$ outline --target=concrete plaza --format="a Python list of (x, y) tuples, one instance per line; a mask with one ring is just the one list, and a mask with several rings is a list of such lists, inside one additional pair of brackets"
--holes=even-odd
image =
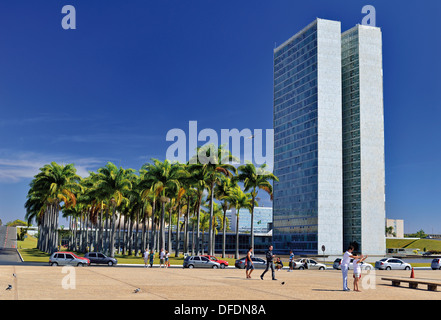
[[(65, 268), (61, 267), (14, 265), (2, 265), (0, 269), (0, 300), (45, 300), (49, 299), (90, 300), (133, 300), (137, 299), (148, 300), (295, 300), (299, 299), (326, 300), (366, 300), (427, 299), (441, 300), (441, 292), (427, 291), (425, 286), (415, 289), (410, 289), (404, 284), (400, 287), (394, 287), (389, 283), (380, 279), (384, 276), (410, 277), (410, 271), (376, 271), (364, 277), (370, 277), (372, 288), (360, 288), (362, 292), (342, 292), (342, 279), (341, 272), (337, 270), (312, 270), (276, 271), (277, 281), (272, 281), (270, 272), (266, 274), (263, 281), (259, 278), (262, 271), (258, 269), (253, 272), (252, 279), (246, 279), (244, 270), (229, 268), (223, 270), (170, 268), (166, 269), (135, 267), (106, 267), (98, 266)], [(441, 283), (441, 270), (415, 270), (415, 278), (430, 279)], [(352, 272), (350, 272), (349, 285), (352, 289)], [(5, 290), (9, 284), (13, 286), (11, 290)], [(139, 292), (133, 292), (139, 287)]]

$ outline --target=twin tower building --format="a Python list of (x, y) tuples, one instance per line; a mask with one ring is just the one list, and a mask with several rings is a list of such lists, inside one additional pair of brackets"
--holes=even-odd
[(317, 19), (274, 50), (274, 173), (280, 180), (274, 183), (273, 220), (273, 244), (276, 252), (284, 253), (292, 250), (297, 254), (320, 254), (339, 255), (352, 243), (362, 254), (385, 255), (385, 177), (383, 100), (382, 31), (377, 27), (358, 25), (342, 33), (340, 21)]

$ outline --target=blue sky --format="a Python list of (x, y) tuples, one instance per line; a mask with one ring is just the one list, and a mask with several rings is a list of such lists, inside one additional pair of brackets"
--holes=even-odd
[[(386, 1), (288, 1), (272, 0), (216, 1), (212, 0), (110, 1), (22, 1), (0, 2), (0, 218), (4, 222), (24, 218), (24, 204), (29, 182), (41, 166), (52, 161), (75, 164), (82, 175), (111, 161), (118, 165), (137, 169), (152, 157), (163, 159), (170, 143), (164, 138), (171, 128), (180, 128), (187, 132), (189, 120), (197, 120), (199, 128), (271, 129), (273, 97), (273, 48), (286, 40), (317, 17), (342, 21), (342, 32), (361, 22), (363, 5), (370, 4), (376, 8), (376, 23), (383, 31), (383, 43), (386, 191), (386, 217), (405, 219), (405, 232), (412, 232), (422, 228), (427, 232), (441, 233), (441, 125), (440, 80), (441, 68), (441, 29), (439, 25), (441, 2), (437, 0), (420, 2)], [(77, 30), (63, 30), (61, 8), (67, 4), (75, 5)]]

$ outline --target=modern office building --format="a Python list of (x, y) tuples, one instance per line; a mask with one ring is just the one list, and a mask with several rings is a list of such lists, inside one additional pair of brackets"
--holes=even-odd
[(384, 253), (386, 249), (385, 242), (385, 190), (384, 145), (383, 92), (382, 45), (382, 37), (381, 30), (376, 27), (357, 25), (342, 34), (342, 82), (343, 98), (342, 102), (343, 122), (343, 218), (344, 224), (343, 228), (344, 248), (351, 243), (355, 243), (358, 250), (371, 255)]
[(341, 104), (342, 100), (341, 81), (341, 22), (317, 19), (274, 50), (274, 173), (280, 180), (274, 183), (273, 220), (273, 239), (275, 251), (287, 252), (291, 249), (298, 253), (316, 254), (323, 244), (328, 254), (341, 254), (343, 235), (342, 139), (342, 121)]
[(274, 172), (280, 180), (274, 183), (273, 222), (273, 240), (276, 252), (287, 252), (291, 249), (300, 254), (319, 254), (323, 245), (327, 255), (341, 254), (349, 243), (356, 243), (359, 249), (368, 254), (380, 254), (385, 253), (384, 170), (383, 102), (382, 85), (381, 30), (373, 27), (358, 26), (342, 34), (340, 22), (321, 19), (317, 19), (274, 50)]

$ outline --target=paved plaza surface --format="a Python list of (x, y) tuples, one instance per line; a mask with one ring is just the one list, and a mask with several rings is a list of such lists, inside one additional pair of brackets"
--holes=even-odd
[[(291, 273), (284, 270), (276, 272), (277, 281), (271, 280), (271, 272), (266, 273), (264, 281), (260, 279), (261, 270), (255, 270), (252, 275), (252, 279), (246, 279), (244, 270), (229, 268), (224, 270), (171, 268), (115, 267), (94, 266), (65, 268), (61, 267), (17, 265), (1, 265), (0, 270), (0, 300), (54, 299), (108, 300), (116, 299), (125, 300), (286, 300), (308, 299), (317, 300), (398, 300), (408, 299), (441, 300), (441, 287), (437, 292), (427, 291), (425, 286), (415, 289), (408, 288), (405, 283), (400, 287), (394, 287), (389, 283), (380, 279), (385, 276), (410, 277), (410, 271), (388, 271), (374, 270), (375, 274), (363, 275), (372, 281), (374, 288), (361, 288), (362, 292), (343, 292), (341, 270), (295, 270)], [(429, 279), (441, 282), (441, 270), (415, 270), (415, 278)], [(352, 272), (350, 272), (349, 286), (352, 287)], [(9, 290), (5, 290), (9, 285), (13, 287)]]

